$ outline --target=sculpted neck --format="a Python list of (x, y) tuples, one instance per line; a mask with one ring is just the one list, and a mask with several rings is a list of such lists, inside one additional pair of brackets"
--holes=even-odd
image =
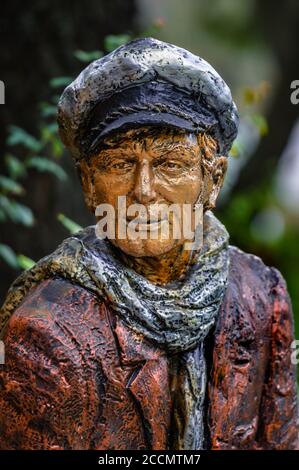
[(151, 282), (158, 285), (164, 285), (183, 277), (194, 260), (195, 251), (186, 250), (183, 245), (174, 248), (165, 254), (154, 257), (133, 257), (124, 253), (121, 250), (117, 249), (119, 255), (126, 265), (127, 265), (133, 269), (139, 274), (147, 278)]

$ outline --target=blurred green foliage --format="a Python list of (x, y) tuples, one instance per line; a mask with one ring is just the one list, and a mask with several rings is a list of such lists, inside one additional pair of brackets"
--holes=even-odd
[(67, 229), (70, 234), (72, 234), (76, 233), (81, 230), (82, 230), (82, 227), (72, 220), (64, 215), (63, 213), (59, 213), (57, 216), (57, 220)]
[[(31, 171), (36, 171), (42, 173), (47, 172), (62, 181), (67, 180), (67, 175), (61, 166), (59, 161), (63, 154), (63, 145), (58, 137), (56, 119), (56, 108), (55, 97), (52, 102), (48, 103), (41, 103), (39, 107), (39, 117), (38, 136), (33, 136), (23, 129), (12, 125), (8, 130), (8, 135), (6, 146), (10, 151), (4, 156), (5, 166), (5, 173), (0, 175), (0, 224), (10, 221), (17, 225), (22, 225), (28, 227), (32, 227), (36, 222), (32, 209), (20, 202), (25, 195), (25, 190), (24, 186)], [(14, 249), (6, 244), (0, 243), (0, 258), (4, 261), (11, 267), (15, 269), (29, 269), (35, 262), (23, 254), (19, 254), (15, 253)], [(66, 82), (66, 78), (51, 81), (51, 87), (63, 86)], [(51, 154), (51, 158), (47, 156)]]
[(251, 190), (244, 193), (233, 194), (227, 204), (221, 209), (219, 216), (230, 234), (230, 242), (245, 251), (261, 257), (266, 264), (278, 268), (286, 280), (292, 302), (295, 319), (295, 324), (297, 336), (299, 327), (298, 315), (299, 309), (299, 293), (298, 289), (299, 279), (298, 273), (299, 259), (298, 241), (299, 237), (299, 228), (281, 205), (276, 193), (273, 178), (269, 175), (269, 180)]
[[(39, 134), (37, 138), (24, 130), (16, 126), (11, 126), (8, 130), (7, 146), (12, 151), (4, 156), (5, 166), (5, 174), (0, 174), (0, 225), (9, 220), (18, 225), (23, 225), (27, 227), (33, 226), (35, 222), (35, 218), (31, 208), (21, 203), (20, 200), (24, 197), (25, 193), (24, 183), (26, 180), (30, 171), (46, 172), (50, 173), (59, 179), (63, 181), (68, 177), (58, 162), (63, 153), (62, 145), (57, 134), (57, 127), (56, 123), (52, 122), (53, 117), (52, 113), (47, 112), (48, 108), (52, 108), (52, 104), (46, 105), (45, 103), (41, 106)], [(22, 254), (16, 254), (12, 247), (2, 243), (0, 245), (0, 258), (13, 268), (18, 269), (27, 269), (33, 265), (34, 261)], [(42, 155), (43, 153), (52, 155), (52, 159)]]

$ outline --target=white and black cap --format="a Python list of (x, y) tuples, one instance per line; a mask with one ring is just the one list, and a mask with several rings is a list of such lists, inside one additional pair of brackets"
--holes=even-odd
[(60, 135), (76, 160), (83, 158), (95, 153), (102, 139), (113, 133), (132, 128), (147, 126), (160, 126), (177, 128), (192, 132), (208, 132), (217, 139), (220, 154), (227, 155), (238, 131), (238, 114), (228, 86), (215, 70), (206, 61), (184, 49), (152, 38), (144, 38), (132, 41), (120, 47), (111, 53), (91, 63), (80, 74), (63, 92), (58, 105), (58, 119)]

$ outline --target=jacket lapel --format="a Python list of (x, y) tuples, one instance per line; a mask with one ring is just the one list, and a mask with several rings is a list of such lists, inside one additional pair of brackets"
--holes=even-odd
[(117, 318), (115, 331), (119, 343), (121, 354), (121, 361), (122, 365), (128, 367), (129, 371), (126, 382), (126, 388), (133, 400), (142, 422), (144, 430), (145, 438), (150, 449), (165, 449), (167, 445), (167, 437), (170, 424), (171, 404), (169, 377), (169, 366), (168, 359), (163, 350), (150, 343), (140, 335), (129, 329), (120, 318)]

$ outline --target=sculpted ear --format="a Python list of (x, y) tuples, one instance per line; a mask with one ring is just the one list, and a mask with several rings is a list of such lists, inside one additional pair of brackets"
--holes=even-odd
[(95, 201), (95, 196), (93, 180), (92, 175), (92, 171), (88, 162), (84, 160), (79, 163), (77, 168), (79, 175), (80, 180), (84, 195), (85, 202), (89, 210), (94, 214), (96, 206)]
[(208, 200), (208, 208), (211, 209), (215, 208), (217, 199), (221, 188), (223, 184), (227, 168), (227, 157), (221, 156), (216, 159), (214, 164), (211, 177), (212, 181), (212, 185)]

